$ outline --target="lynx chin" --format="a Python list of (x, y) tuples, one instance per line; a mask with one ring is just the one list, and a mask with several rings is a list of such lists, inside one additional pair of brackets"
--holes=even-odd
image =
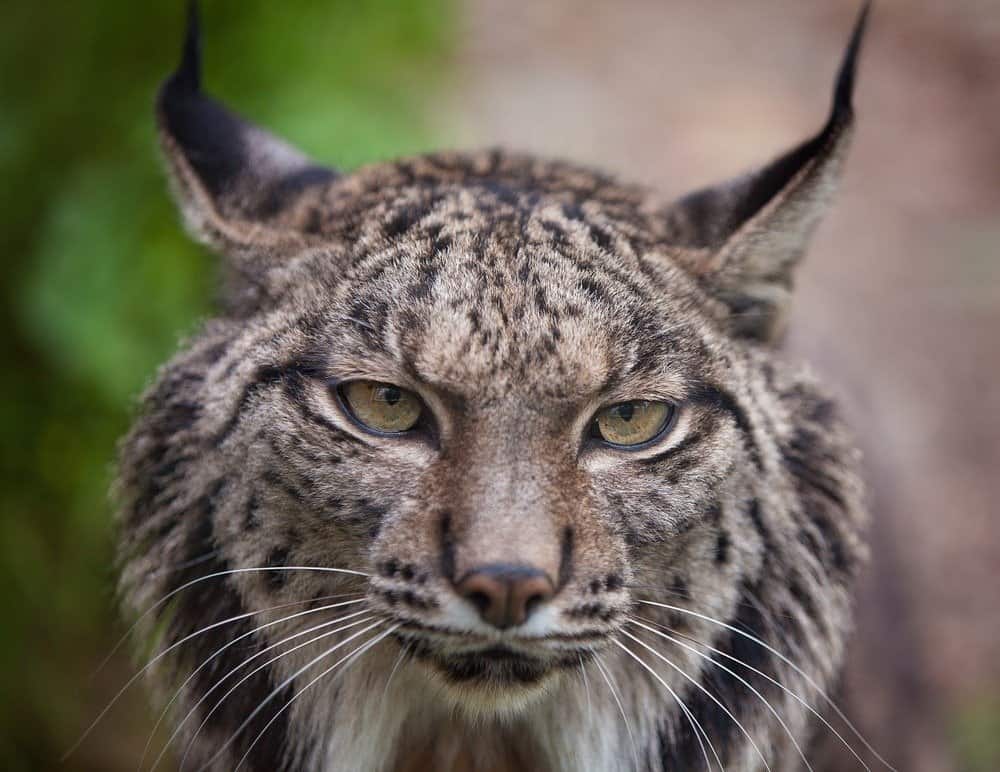
[(858, 453), (823, 385), (778, 354), (796, 266), (833, 192), (853, 130), (852, 90), (867, 6), (848, 45), (826, 122), (815, 136), (752, 173), (672, 202), (588, 168), (499, 150), (435, 153), (342, 172), (326, 168), (207, 97), (201, 87), (199, 31), (194, 8), (180, 66), (158, 93), (157, 121), (174, 192), (189, 230), (222, 257), (226, 281), (218, 312), (159, 373), (120, 452), (120, 588), (127, 612), (155, 647), (149, 673), (169, 742), (151, 745), (143, 762), (196, 770), (655, 772), (820, 769), (811, 743), (834, 736), (858, 770), (867, 744), (831, 701), (851, 622), (851, 588), (866, 555)]

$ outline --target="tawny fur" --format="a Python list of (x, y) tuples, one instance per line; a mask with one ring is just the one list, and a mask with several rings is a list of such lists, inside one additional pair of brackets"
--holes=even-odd
[[(862, 496), (856, 452), (824, 387), (776, 353), (794, 267), (831, 191), (850, 136), (851, 113), (841, 93), (825, 131), (776, 168), (673, 205), (590, 169), (503, 152), (445, 153), (381, 164), (344, 176), (322, 169), (201, 97), (190, 54), (160, 99), (160, 122), (174, 184), (189, 226), (227, 257), (229, 284), (223, 309), (161, 370), (121, 451), (122, 587), (129, 608), (138, 612), (186, 582), (196, 582), (144, 620), (164, 648), (220, 620), (260, 611), (190, 638), (155, 673), (164, 703), (189, 674), (196, 673), (170, 709), (185, 744), (194, 768), (231, 769), (248, 753), (243, 769), (632, 771), (700, 769), (717, 752), (727, 770), (798, 770), (819, 722), (760, 670), (816, 708), (824, 707), (814, 687), (775, 654), (706, 616), (751, 634), (791, 659), (815, 684), (829, 688), (837, 673), (850, 623), (850, 587), (864, 557)], [(488, 561), (532, 564), (559, 581), (556, 595), (518, 631), (489, 631), (454, 590), (455, 576)], [(356, 377), (391, 382), (420, 395), (438, 426), (434, 436), (379, 437), (354, 426), (336, 398), (336, 384)], [(601, 406), (641, 397), (676, 404), (678, 421), (663, 439), (639, 451), (620, 451), (589, 440), (586, 429)], [(255, 672), (210, 715), (211, 706), (239, 679), (293, 643), (276, 646), (202, 701), (218, 679), (283, 638), (354, 610), (373, 620), (301, 648)], [(490, 640), (524, 644), (534, 662), (497, 681), (475, 661), (474, 646)], [(213, 143), (194, 134), (201, 119), (233, 135), (234, 159), (206, 165)], [(397, 624), (394, 633), (307, 690), (303, 688), (328, 665)], [(265, 702), (274, 688), (330, 646), (358, 636)], [(362, 572), (250, 571), (195, 581), (233, 568), (332, 567)], [(365, 601), (252, 630), (287, 615), (352, 597)], [(714, 656), (747, 683), (708, 661), (709, 645), (754, 669)], [(668, 642), (641, 625), (672, 631)], [(469, 635), (437, 635), (443, 626)]]

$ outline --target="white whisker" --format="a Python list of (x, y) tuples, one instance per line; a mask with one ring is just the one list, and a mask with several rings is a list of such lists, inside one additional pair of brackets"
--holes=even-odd
[(826, 704), (831, 708), (850, 730), (851, 732), (880, 763), (893, 772), (899, 772), (880, 755), (834, 702), (816, 682), (803, 670), (783, 654), (762, 640), (750, 634), (722, 621), (691, 610), (666, 604), (640, 599), (638, 602), (671, 610), (690, 615), (729, 630), (759, 645), (776, 656), (804, 679), (808, 685), (812, 687)]
[(588, 713), (588, 723), (592, 724), (593, 714), (593, 707), (588, 676), (586, 672), (585, 664), (583, 660), (582, 654), (578, 655), (582, 679), (584, 683), (587, 697)]
[[(305, 647), (355, 626), (369, 622), (375, 617), (371, 614), (315, 636), (280, 653), (261, 664), (245, 675), (218, 699), (202, 720), (189, 741), (178, 769), (182, 769), (198, 735), (207, 724), (211, 717), (239, 687), (256, 674), (281, 659)], [(277, 641), (251, 656), (230, 670), (199, 698), (175, 729), (168, 742), (168, 746), (177, 735), (182, 727), (211, 694), (233, 675), (254, 659), (292, 640), (309, 634), (317, 630), (331, 626), (370, 611), (365, 609), (309, 628)], [(165, 746), (157, 761), (167, 752)]]
[(681, 708), (690, 725), (701, 750), (707, 769), (711, 772), (711, 764), (704, 744), (702, 740), (702, 734), (708, 743), (717, 762), (720, 770), (724, 771), (724, 767), (718, 754), (707, 733), (681, 698), (651, 667), (621, 642), (615, 639), (614, 643), (624, 650), (627, 654), (645, 669), (664, 687)]
[(276, 566), (274, 567), (248, 567), (216, 572), (191, 580), (170, 592), (158, 600), (138, 617), (114, 646), (92, 675), (92, 677), (100, 673), (138, 626), (148, 615), (177, 594), (201, 582), (234, 574), (257, 572), (306, 571), (329, 572), (366, 577), (370, 577), (369, 573), (345, 569), (326, 567), (294, 566)]
[(406, 655), (409, 653), (410, 647), (410, 643), (404, 643), (401, 647), (393, 667), (387, 680), (383, 692), (383, 700), (387, 699), (387, 697), (390, 685), (398, 669), (402, 663)]
[(767, 699), (753, 686), (746, 680), (724, 665), (716, 661), (709, 656), (673, 637), (650, 627), (630, 617), (629, 623), (644, 629), (692, 652), (735, 678), (754, 694), (768, 709), (776, 719), (792, 743), (809, 772), (814, 772), (799, 744), (785, 722)]
[(622, 634), (633, 640), (676, 671), (712, 700), (735, 724), (748, 741), (761, 760), (766, 770), (772, 772), (766, 758), (760, 750), (753, 738), (743, 725), (728, 708), (713, 694), (695, 679), (666, 657), (635, 636), (623, 630)]
[[(287, 622), (293, 619), (339, 607), (363, 602), (364, 598), (323, 606), (313, 609), (308, 609), (259, 626), (233, 639), (218, 649), (207, 658), (189, 675), (176, 691), (161, 713), (151, 732), (138, 766), (141, 769), (157, 729), (168, 714), (170, 708), (190, 682), (196, 677), (198, 673), (226, 650), (242, 640), (270, 627)], [(342, 616), (334, 620), (327, 621), (290, 636), (258, 652), (230, 671), (198, 701), (192, 709), (177, 726), (151, 768), (155, 769), (169, 746), (191, 714), (213, 690), (237, 670), (278, 645), (316, 630), (321, 629), (367, 612), (363, 610)]]
[(647, 617), (639, 617), (639, 618), (690, 642), (709, 650), (718, 655), (730, 660), (764, 678), (794, 699), (836, 736), (843, 745), (858, 761), (867, 772), (871, 772), (870, 768), (858, 753), (834, 727), (814, 708), (810, 705), (798, 694), (770, 675), (732, 655), (665, 625), (659, 623)]
[[(256, 610), (246, 612), (215, 622), (185, 636), (160, 652), (149, 661), (127, 681), (85, 730), (74, 744), (64, 754), (61, 760), (65, 761), (80, 746), (127, 690), (152, 667), (169, 653), (190, 640), (219, 627), (242, 620), (260, 613)], [(232, 573), (243, 569), (235, 569)], [(167, 595), (163, 600), (169, 599)]]
[(627, 716), (620, 698), (609, 674), (599, 658), (595, 655), (594, 662), (605, 681), (620, 712), (630, 740), (633, 757), (636, 769), (640, 769), (637, 746), (631, 725)]
[(207, 562), (219, 554), (219, 550), (216, 549), (185, 561), (175, 565), (165, 567), (145, 575), (146, 579), (162, 576), (180, 571)]
[(396, 624), (358, 647), (352, 652), (339, 660), (314, 678), (301, 689), (297, 691), (289, 701), (274, 715), (257, 735), (241, 758), (234, 771), (237, 772), (249, 756), (253, 748), (277, 719), (300, 697), (311, 687), (343, 663), (353, 658), (358, 658), (375, 645), (398, 629), (402, 625)]
[(326, 650), (312, 659), (306, 664), (276, 686), (244, 720), (228, 739), (216, 752), (205, 765), (200, 768), (201, 772), (211, 768), (213, 764), (241, 733), (264, 708), (268, 704), (299, 676), (318, 662), (355, 638), (376, 627), (385, 621), (380, 619), (359, 631), (354, 633)]

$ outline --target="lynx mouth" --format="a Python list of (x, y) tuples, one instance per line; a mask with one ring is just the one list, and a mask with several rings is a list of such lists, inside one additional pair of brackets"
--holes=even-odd
[(497, 686), (508, 685), (530, 685), (539, 683), (549, 675), (552, 669), (551, 663), (536, 658), (525, 656), (501, 646), (486, 650), (454, 655), (445, 655), (429, 652), (425, 657), (418, 653), (418, 657), (427, 661), (451, 682), (468, 685), (477, 683)]
[(581, 660), (586, 661), (593, 656), (593, 649), (574, 646), (570, 648), (544, 649), (534, 645), (527, 649), (519, 642), (495, 642), (473, 646), (448, 646), (422, 636), (415, 636), (410, 633), (395, 636), (415, 660), (424, 664), (447, 683), (455, 686), (481, 688), (493, 691), (511, 688), (539, 686), (561, 670), (579, 667)]

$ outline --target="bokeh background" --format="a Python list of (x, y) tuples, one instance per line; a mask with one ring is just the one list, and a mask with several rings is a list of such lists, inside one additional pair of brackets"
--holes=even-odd
[[(839, 388), (866, 450), (875, 512), (873, 563), (864, 586), (860, 628), (844, 694), (873, 738), (901, 770), (991, 772), (1000, 768), (1000, 38), (1000, 4), (995, 0), (879, 0), (869, 34), (857, 99), (860, 127), (837, 208), (818, 234), (800, 281), (790, 344)], [(135, 670), (123, 653), (92, 675), (123, 630), (114, 613), (112, 511), (108, 496), (116, 441), (156, 367), (209, 312), (214, 284), (213, 259), (185, 239), (167, 196), (152, 129), (152, 94), (177, 57), (184, 11), (180, 2), (14, 0), (4, 4), (0, 35), (0, 234), (5, 268), (0, 306), (4, 370), (0, 383), (0, 758), (7, 770), (133, 770), (153, 723), (140, 689), (128, 691), (86, 743), (60, 766), (59, 757)], [(824, 118), (832, 75), (858, 4), (851, 1), (545, 0), (297, 0), (204, 0), (207, 85), (212, 92), (325, 161), (342, 167), (445, 145), (501, 144), (586, 161), (675, 194), (758, 163), (815, 130)]]

